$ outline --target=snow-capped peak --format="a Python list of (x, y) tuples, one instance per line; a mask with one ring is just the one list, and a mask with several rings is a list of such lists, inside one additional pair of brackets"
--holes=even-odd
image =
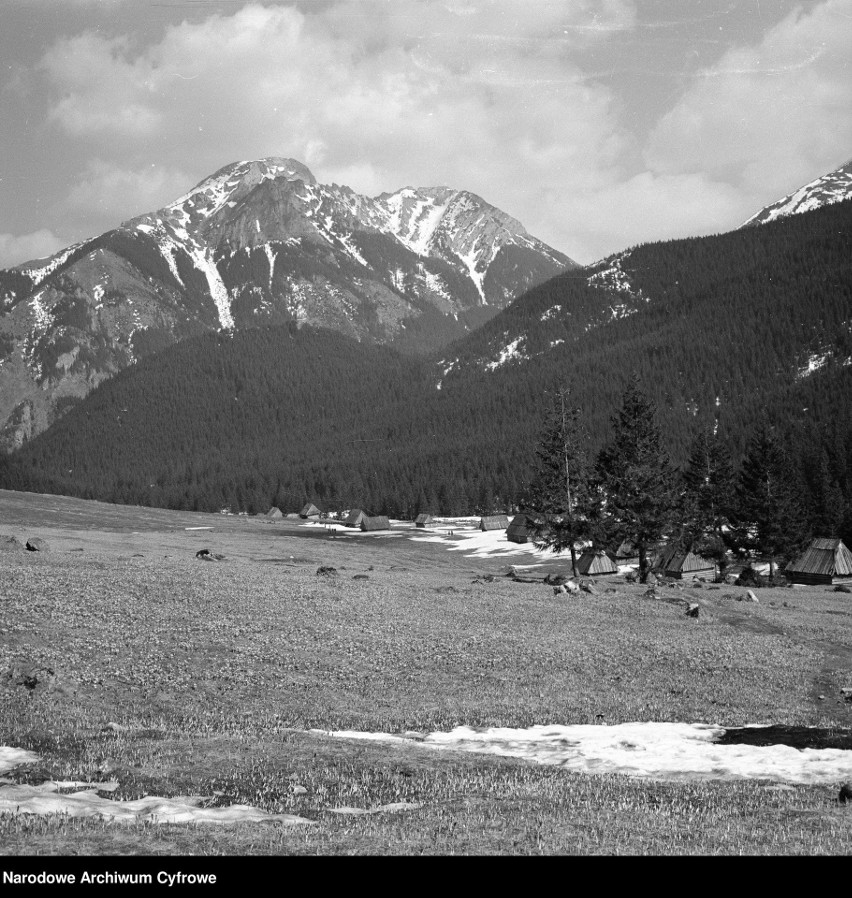
[(852, 159), (839, 168), (807, 184), (773, 204), (766, 207), (743, 223), (742, 227), (766, 223), (784, 217), (805, 212), (845, 200), (852, 197)]

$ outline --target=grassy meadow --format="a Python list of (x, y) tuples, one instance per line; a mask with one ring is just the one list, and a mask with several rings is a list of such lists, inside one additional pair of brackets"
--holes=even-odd
[[(852, 683), (852, 597), (821, 586), (758, 590), (759, 604), (747, 602), (740, 586), (665, 588), (657, 600), (620, 577), (597, 580), (597, 595), (557, 595), (544, 583), (518, 583), (505, 576), (507, 563), (529, 564), (530, 557), (475, 558), (402, 535), (336, 534), (287, 522), (112, 506), (72, 499), (0, 492), (0, 537), (44, 538), (48, 552), (0, 552), (0, 674), (21, 661), (47, 665), (58, 672), (54, 689), (31, 691), (0, 677), (0, 744), (36, 751), (42, 760), (6, 775), (18, 782), (117, 779), (115, 799), (202, 794), (218, 805), (242, 803), (315, 820), (309, 827), (279, 824), (193, 825), (109, 824), (92, 819), (0, 815), (0, 852), (7, 854), (532, 854), (545, 853), (664, 854), (848, 854), (852, 806), (837, 804), (835, 786), (782, 786), (762, 781), (658, 781), (611, 774), (586, 775), (511, 759), (335, 739), (309, 730), (427, 731), (469, 726), (675, 721), (723, 724), (780, 723), (850, 727), (852, 708), (839, 691)], [(405, 810), (357, 815), (334, 812), (343, 807), (370, 810), (395, 801), (411, 803)], [(701, 605), (698, 619), (685, 617), (683, 598)], [(194, 553), (205, 548), (224, 558), (203, 562)], [(336, 576), (317, 576), (319, 566), (336, 567)]]

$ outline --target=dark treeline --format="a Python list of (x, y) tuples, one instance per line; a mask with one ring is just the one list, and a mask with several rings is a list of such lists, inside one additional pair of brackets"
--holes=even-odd
[[(389, 348), (357, 343), (328, 330), (282, 326), (195, 337), (144, 359), (103, 384), (18, 453), (0, 461), (0, 486), (69, 494), (115, 502), (203, 510), (296, 510), (308, 500), (328, 511), (360, 506), (375, 514), (411, 517), (422, 511), (457, 514), (519, 508), (530, 484), (539, 424), (555, 388), (570, 383), (572, 399), (581, 409), (592, 455), (611, 438), (611, 422), (633, 373), (655, 405), (666, 448), (676, 469), (686, 467), (696, 434), (714, 426), (738, 470), (758, 424), (773, 427), (802, 483), (806, 504), (815, 518), (828, 501), (846, 539), (852, 529), (852, 283), (848, 254), (852, 203), (848, 202), (768, 225), (720, 236), (638, 246), (620, 265), (644, 297), (633, 314), (613, 319), (613, 308), (625, 297), (587, 286), (588, 271), (567, 273), (533, 290), (467, 338), (442, 352), (442, 360), (405, 356)], [(481, 362), (522, 334), (527, 358), (485, 371)]]

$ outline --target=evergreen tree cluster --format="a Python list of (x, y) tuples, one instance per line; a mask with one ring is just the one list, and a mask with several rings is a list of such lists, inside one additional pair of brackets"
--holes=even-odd
[[(728, 450), (715, 429), (696, 433), (686, 466), (680, 471), (675, 470), (663, 441), (655, 407), (634, 377), (625, 391), (620, 411), (612, 419), (612, 435), (591, 466), (588, 460), (588, 441), (582, 426), (582, 410), (568, 404), (568, 389), (560, 389), (544, 424), (536, 451), (537, 471), (524, 505), (538, 546), (558, 553), (570, 550), (572, 566), (577, 575), (576, 542), (590, 540), (596, 550), (616, 551), (623, 541), (629, 542), (638, 556), (640, 577), (645, 582), (654, 556), (666, 542), (678, 550), (713, 558), (724, 573), (730, 551), (740, 557), (769, 558), (771, 578), (777, 561), (787, 562), (800, 552), (811, 535), (837, 536), (830, 526), (840, 527), (830, 502), (809, 511), (802, 481), (772, 427), (762, 421), (752, 433), (741, 469), (735, 473)], [(828, 471), (822, 470), (819, 481), (827, 484)]]

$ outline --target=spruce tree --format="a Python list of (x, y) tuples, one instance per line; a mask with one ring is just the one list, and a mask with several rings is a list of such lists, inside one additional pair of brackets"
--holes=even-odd
[(578, 576), (575, 543), (592, 535), (592, 492), (590, 484), (590, 468), (586, 447), (588, 438), (582, 423), (580, 409), (570, 405), (570, 389), (561, 386), (553, 395), (551, 406), (543, 424), (536, 452), (536, 464), (534, 477), (524, 505), (529, 514), (534, 544), (539, 548), (561, 553), (566, 550), (570, 552), (573, 575)]
[(677, 478), (655, 420), (656, 407), (639, 388), (635, 375), (624, 392), (622, 409), (612, 420), (614, 432), (612, 439), (599, 454), (597, 468), (603, 495), (603, 515), (607, 530), (615, 538), (632, 540), (639, 554), (641, 582), (646, 582), (649, 568), (648, 552), (670, 531), (676, 515)]
[(736, 487), (736, 478), (730, 452), (713, 428), (700, 431), (694, 439), (686, 467), (683, 472), (683, 493), (680, 506), (683, 549), (694, 551), (717, 562), (723, 576), (726, 565), (726, 540), (729, 530), (730, 511)]
[(737, 487), (732, 518), (734, 543), (740, 552), (767, 557), (770, 563), (770, 578), (774, 577), (776, 558), (788, 558), (798, 551), (807, 535), (805, 523), (806, 515), (797, 473), (772, 428), (764, 422), (757, 427), (748, 445)]

